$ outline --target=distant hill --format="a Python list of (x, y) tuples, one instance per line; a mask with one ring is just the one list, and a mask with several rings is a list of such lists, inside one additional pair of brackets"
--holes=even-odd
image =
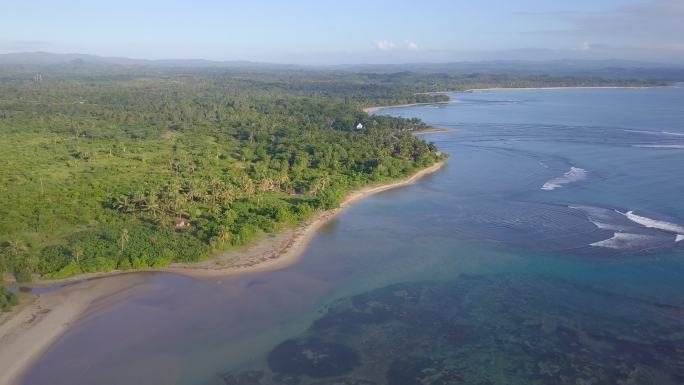
[(118, 57), (106, 57), (94, 55), (73, 53), (67, 54), (60, 54), (44, 52), (27, 52), (23, 53), (16, 53), (0, 54), (0, 65), (27, 66), (43, 66), (77, 64), (98, 64), (132, 66), (167, 67), (203, 68), (204, 67), (270, 67), (274, 66), (287, 67), (287, 65), (278, 65), (245, 61), (215, 61), (203, 59), (167, 59), (159, 60), (141, 59)]
[(161, 68), (226, 69), (251, 70), (314, 70), (353, 73), (391, 73), (408, 72), (420, 74), (438, 74), (455, 75), (478, 74), (501, 74), (547, 76), (570, 76), (593, 77), (607, 79), (631, 79), (677, 81), (684, 81), (684, 66), (676, 66), (657, 63), (617, 60), (555, 60), (543, 61), (507, 60), (473, 61), (442, 63), (372, 64), (323, 65), (298, 65), (240, 61), (217, 61), (202, 59), (169, 59), (157, 60), (116, 57), (105, 57), (94, 55), (73, 53), (69, 54), (59, 54), (44, 52), (16, 53), (0, 54), (0, 66), (25, 68), (47, 66), (56, 66), (66, 69), (72, 68), (117, 67), (124, 70), (128, 67)]

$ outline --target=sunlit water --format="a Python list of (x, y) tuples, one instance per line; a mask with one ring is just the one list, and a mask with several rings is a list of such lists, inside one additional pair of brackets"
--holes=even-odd
[(412, 186), (379, 194), (353, 206), (323, 229), (313, 240), (300, 264), (289, 269), (226, 280), (203, 281), (167, 274), (151, 274), (148, 288), (131, 298), (111, 304), (78, 322), (28, 373), (24, 384), (399, 384), (684, 384), (684, 88), (646, 89), (519, 90), (453, 94), (452, 104), (385, 109), (379, 113), (420, 118), (433, 125), (458, 130), (426, 137), (451, 156), (446, 168)]

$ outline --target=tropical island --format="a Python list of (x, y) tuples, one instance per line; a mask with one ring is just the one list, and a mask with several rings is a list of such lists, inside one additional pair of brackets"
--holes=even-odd
[[(445, 159), (435, 146), (411, 134), (431, 128), (419, 120), (370, 115), (362, 110), (370, 106), (446, 102), (449, 98), (438, 91), (496, 87), (641, 86), (666, 84), (657, 80), (582, 78), (563, 76), (425, 74), (410, 72), (385, 73), (277, 68), (262, 69), (244, 68), (222, 69), (97, 65), (76, 61), (62, 66), (4, 66), (0, 72), (0, 155), (3, 166), (0, 186), (0, 270), (6, 281), (26, 282), (64, 279), (90, 273), (153, 269), (199, 263), (225, 254), (220, 268), (246, 264), (226, 252), (243, 249), (261, 239), (303, 226), (325, 211), (337, 208), (350, 193), (369, 186), (375, 187), (402, 180)], [(16, 296), (2, 289), (0, 305), (5, 311), (18, 301)], [(282, 239), (276, 255), (291, 246), (292, 240)], [(202, 267), (210, 270), (214, 264), (205, 262)]]

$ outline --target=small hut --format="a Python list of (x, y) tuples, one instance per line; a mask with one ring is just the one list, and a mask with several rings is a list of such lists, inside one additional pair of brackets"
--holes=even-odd
[(174, 227), (177, 229), (182, 229), (188, 227), (190, 224), (188, 220), (184, 218), (180, 217), (174, 219)]

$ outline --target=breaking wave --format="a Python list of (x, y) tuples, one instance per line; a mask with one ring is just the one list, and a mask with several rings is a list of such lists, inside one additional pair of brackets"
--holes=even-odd
[(684, 226), (668, 222), (641, 216), (636, 214), (632, 211), (627, 211), (629, 212), (623, 213), (628, 219), (645, 227), (664, 231), (672, 233), (680, 234), (684, 234)]
[(581, 211), (585, 213), (588, 220), (598, 228), (604, 230), (621, 231), (625, 231), (629, 229), (629, 222), (621, 215), (614, 210), (605, 208), (580, 205), (573, 206), (568, 206), (569, 208)]
[(540, 189), (547, 191), (551, 191), (562, 187), (567, 184), (579, 181), (585, 179), (588, 173), (585, 169), (580, 168), (576, 167), (571, 167), (571, 169), (562, 176), (550, 180), (545, 183)]
[(620, 250), (631, 249), (637, 249), (642, 248), (652, 242), (654, 237), (642, 234), (624, 233), (617, 232), (610, 238), (589, 244), (590, 246), (607, 248)]
[(674, 132), (665, 131), (661, 131), (662, 134), (674, 136), (684, 136), (684, 133)]
[(684, 242), (684, 226), (678, 224), (637, 215), (632, 211), (622, 212), (618, 210), (592, 206), (576, 205), (568, 207), (572, 209), (582, 211), (590, 222), (594, 224), (598, 229), (612, 231), (613, 237), (589, 244), (590, 246), (607, 248), (619, 250), (641, 250), (672, 246), (673, 242), (672, 234), (675, 234), (674, 243)]

